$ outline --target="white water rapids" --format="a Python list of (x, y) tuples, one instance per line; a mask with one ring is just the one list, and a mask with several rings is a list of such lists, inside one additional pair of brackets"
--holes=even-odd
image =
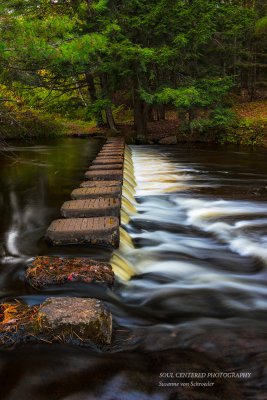
[[(263, 277), (266, 277), (267, 253), (267, 204), (258, 200), (229, 200), (207, 195), (198, 196), (195, 190), (219, 187), (221, 181), (210, 175), (205, 182), (203, 171), (198, 170), (198, 165), (179, 161), (163, 153), (158, 147), (132, 146), (132, 158), (136, 185), (134, 194), (136, 201), (132, 203), (137, 212), (132, 213), (130, 222), (124, 226), (135, 246), (130, 246), (130, 240), (122, 240), (120, 249), (114, 254), (121, 259), (120, 268), (115, 269), (118, 277), (122, 279), (124, 285), (121, 294), (129, 302), (140, 305), (153, 304), (160, 309), (164, 306), (173, 314), (179, 305), (183, 312), (215, 317), (238, 315), (242, 312), (265, 311), (267, 307), (266, 290)], [(242, 176), (238, 181), (244, 184)]]

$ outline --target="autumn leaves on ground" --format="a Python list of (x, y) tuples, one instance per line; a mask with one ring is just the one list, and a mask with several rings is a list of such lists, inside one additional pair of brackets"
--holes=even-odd
[[(150, 144), (156, 144), (164, 138), (176, 137), (178, 142), (216, 142), (222, 144), (228, 143), (267, 147), (267, 100), (248, 101), (240, 97), (236, 97), (234, 106), (232, 108), (234, 116), (234, 125), (226, 130), (218, 131), (200, 132), (196, 130), (193, 134), (184, 132), (179, 129), (181, 122), (176, 112), (172, 110), (166, 112), (165, 120), (155, 121), (148, 122), (148, 133), (144, 142)], [(63, 122), (65, 132), (69, 135), (76, 135), (80, 136), (87, 135), (100, 135), (109, 136), (113, 134), (108, 128), (92, 126), (92, 124), (87, 124), (77, 121), (75, 122)], [(117, 115), (117, 126), (119, 130), (119, 135), (124, 136), (129, 143), (136, 141), (136, 134), (134, 128), (133, 120), (124, 122), (124, 113)]]

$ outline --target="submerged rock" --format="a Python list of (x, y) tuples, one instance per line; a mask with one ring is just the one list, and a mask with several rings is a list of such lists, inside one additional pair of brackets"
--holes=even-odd
[(103, 302), (97, 299), (88, 298), (66, 297), (51, 297), (44, 302), (40, 307), (38, 315), (41, 327), (41, 331), (50, 335), (55, 336), (59, 335), (64, 337), (78, 339), (84, 343), (92, 342), (98, 345), (109, 344), (111, 340), (112, 330), (112, 318), (111, 314), (106, 308)]
[(114, 274), (110, 264), (93, 260), (89, 260), (85, 258), (69, 258), (51, 257), (42, 256), (35, 258), (26, 271), (26, 279), (29, 284), (34, 287), (43, 287), (49, 285), (54, 285), (72, 282), (80, 282), (98, 284), (107, 287), (112, 288), (114, 283)]

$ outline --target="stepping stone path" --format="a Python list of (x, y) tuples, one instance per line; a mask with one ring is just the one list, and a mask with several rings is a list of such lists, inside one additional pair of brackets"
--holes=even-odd
[(81, 183), (80, 186), (80, 187), (85, 188), (96, 188), (119, 187), (121, 191), (121, 181), (117, 180), (112, 180), (114, 181), (86, 181)]
[(76, 189), (71, 193), (71, 198), (75, 200), (82, 199), (89, 199), (108, 198), (120, 198), (121, 196), (121, 188), (118, 186), (108, 187), (110, 186), (106, 186), (100, 187), (102, 186), (98, 187), (88, 187)]
[[(123, 138), (109, 138), (96, 158), (85, 174), (86, 181), (81, 183), (79, 188), (73, 190), (71, 194), (71, 200), (64, 203), (61, 208), (61, 212), (64, 218), (53, 221), (47, 229), (46, 239), (54, 246), (86, 244), (115, 248), (119, 247), (120, 235), (119, 227), (125, 146)], [(112, 333), (112, 316), (104, 302), (93, 298), (65, 297), (50, 297), (43, 304), (36, 306), (30, 306), (17, 302), (6, 303), (0, 304), (0, 344), (8, 346), (27, 341), (34, 342), (65, 342), (73, 344), (92, 345), (102, 347), (110, 344)], [(50, 285), (61, 285), (71, 283), (81, 282), (85, 284), (102, 286), (105, 290), (112, 290), (114, 279), (114, 274), (110, 264), (84, 258), (69, 258), (40, 256), (30, 262), (26, 271), (26, 280), (29, 285), (40, 290)]]
[(104, 180), (119, 180), (122, 182), (123, 177), (122, 174), (122, 170), (106, 170), (98, 169), (100, 170), (91, 171), (87, 171), (85, 174), (85, 179), (92, 180), (99, 180), (97, 181)]
[(61, 208), (61, 213), (63, 217), (70, 218), (92, 217), (103, 216), (110, 216), (119, 217), (120, 213), (120, 201), (115, 198), (103, 198), (99, 198), (83, 200), (74, 200), (65, 202)]
[(110, 264), (84, 258), (66, 258), (39, 256), (28, 266), (26, 273), (26, 280), (32, 287), (39, 288), (51, 285), (60, 285), (72, 282), (81, 282), (100, 285), (106, 287), (112, 288), (114, 281), (114, 273)]
[(110, 158), (104, 157), (98, 157), (91, 163), (94, 165), (104, 165), (108, 163), (109, 164), (121, 164), (123, 163), (123, 159), (120, 155), (120, 157), (108, 157)]
[(110, 163), (108, 164), (93, 165), (89, 167), (89, 171), (102, 170), (111, 170), (109, 169), (118, 170), (122, 170), (123, 164), (121, 163), (113, 163), (115, 164)]
[(119, 219), (115, 217), (97, 217), (95, 218), (74, 218), (60, 219), (53, 221), (47, 231), (48, 240), (51, 244), (56, 245), (88, 244), (108, 247), (111, 248), (117, 248), (119, 245)]

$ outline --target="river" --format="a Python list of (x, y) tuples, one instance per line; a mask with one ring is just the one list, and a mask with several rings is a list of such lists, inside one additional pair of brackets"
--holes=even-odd
[(123, 227), (128, 234), (112, 257), (119, 261), (116, 266), (117, 281), (114, 292), (77, 283), (35, 291), (24, 282), (25, 268), (30, 259), (37, 255), (72, 256), (76, 255), (109, 260), (111, 251), (87, 246), (49, 247), (43, 239), (46, 229), (52, 220), (59, 217), (59, 208), (83, 179), (84, 172), (101, 147), (102, 140), (61, 139), (25, 144), (14, 142), (9, 150), (1, 154), (0, 197), (1, 224), (0, 231), (0, 291), (1, 301), (17, 299), (31, 305), (40, 303), (48, 296), (95, 296), (107, 302), (113, 312), (114, 330), (112, 346), (104, 352), (89, 348), (61, 345), (25, 345), (0, 351), (0, 398), (4, 400), (130, 400), (249, 399), (266, 400), (266, 365), (267, 343), (266, 339), (267, 195), (267, 172), (266, 153), (243, 148), (200, 145), (158, 146), (131, 146), (136, 184), (135, 188), (128, 187), (125, 195), (132, 207), (128, 211), (131, 219)]

